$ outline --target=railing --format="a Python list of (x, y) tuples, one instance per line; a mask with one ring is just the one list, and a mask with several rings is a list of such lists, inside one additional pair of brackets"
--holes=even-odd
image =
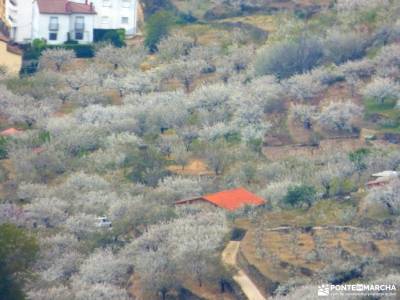
[(9, 1), (12, 5), (17, 6), (18, 4), (16, 0), (9, 0)]

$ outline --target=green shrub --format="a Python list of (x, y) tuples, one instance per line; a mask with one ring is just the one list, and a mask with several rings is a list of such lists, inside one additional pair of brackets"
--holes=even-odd
[(23, 288), (24, 279), (27, 279), (30, 275), (29, 267), (34, 263), (37, 256), (39, 248), (34, 237), (29, 235), (22, 229), (12, 224), (6, 224), (8, 223), (0, 225), (0, 295), (1, 299), (16, 300), (25, 299)]
[(342, 196), (350, 193), (356, 190), (357, 186), (351, 179), (347, 178), (337, 178), (332, 181), (330, 195), (335, 196)]
[(68, 39), (65, 43), (64, 41), (64, 45), (75, 45), (79, 44), (79, 42), (75, 40), (72, 40), (68, 38)]
[(149, 48), (149, 50), (153, 52), (157, 51), (157, 45), (163, 37), (167, 36), (172, 26), (176, 22), (174, 17), (171, 13), (164, 11), (160, 11), (151, 16), (148, 20), (145, 26), (145, 46)]
[(125, 46), (125, 30), (123, 29), (120, 29), (116, 30), (109, 30), (104, 34), (102, 39), (99, 41), (108, 42), (115, 46), (119, 48)]
[(125, 165), (131, 167), (132, 171), (127, 174), (127, 177), (131, 180), (135, 182), (144, 184), (154, 186), (158, 183), (160, 179), (169, 174), (166, 169), (166, 161), (162, 154), (155, 147), (151, 146), (143, 146), (138, 149), (133, 149), (128, 155), (125, 161)]
[(289, 187), (286, 195), (283, 200), (284, 203), (293, 207), (301, 207), (305, 204), (308, 207), (312, 206), (311, 205), (316, 199), (317, 194), (315, 189), (313, 186), (303, 185), (298, 185), (300, 186), (295, 186)]
[(324, 42), (324, 50), (326, 59), (328, 62), (332, 62), (336, 64), (341, 64), (349, 60), (353, 60), (362, 58), (365, 54), (366, 48), (368, 44), (367, 42), (367, 38), (355, 32), (344, 33), (339, 31), (333, 31), (327, 38)]
[(3, 159), (7, 157), (7, 139), (4, 137), (0, 137), (0, 159)]
[(291, 40), (280, 42), (274, 45), (264, 48), (258, 55), (256, 59), (255, 68), (256, 73), (258, 76), (267, 75), (275, 75), (277, 78), (282, 79), (287, 78), (295, 74), (302, 73), (310, 70), (315, 67), (320, 63), (323, 56), (323, 49), (321, 44), (318, 39), (305, 37), (301, 37), (295, 40)]
[(193, 16), (192, 12), (188, 11), (190, 12), (179, 12), (178, 17), (177, 23), (182, 24), (188, 24), (197, 22), (197, 18), (194, 16)]
[(366, 148), (360, 148), (353, 152), (349, 153), (349, 159), (354, 165), (356, 170), (360, 172), (366, 169), (367, 167), (365, 160), (370, 153), (371, 152), (370, 149)]
[(74, 50), (75, 54), (77, 58), (90, 58), (94, 56), (94, 46), (91, 44), (66, 44), (68, 45), (64, 45), (63, 48), (71, 50)]

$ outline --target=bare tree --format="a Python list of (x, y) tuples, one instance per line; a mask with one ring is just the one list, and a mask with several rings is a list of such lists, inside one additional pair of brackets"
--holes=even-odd
[(64, 68), (66, 66), (72, 63), (73, 59), (75, 58), (75, 54), (73, 50), (68, 50), (60, 48), (56, 48), (54, 49), (48, 49), (44, 51), (41, 55), (39, 62), (40, 69), (41, 68), (45, 68), (50, 69), (55, 68), (56, 72), (61, 72)]

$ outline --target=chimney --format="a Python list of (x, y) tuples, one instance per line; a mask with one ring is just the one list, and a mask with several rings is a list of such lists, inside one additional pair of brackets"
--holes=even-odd
[[(91, 11), (95, 10), (93, 8), (93, 2), (90, 2), (90, 11)], [(86, 0), (86, 1), (87, 1), (88, 0)]]
[(85, 4), (88, 5), (88, 0), (85, 0)]

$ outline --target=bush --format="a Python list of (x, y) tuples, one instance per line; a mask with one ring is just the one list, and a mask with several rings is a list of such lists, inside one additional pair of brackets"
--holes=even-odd
[(7, 156), (7, 139), (5, 137), (1, 137), (0, 135), (0, 160), (6, 158)]
[(168, 175), (168, 173), (165, 168), (166, 162), (164, 158), (161, 154), (157, 149), (153, 147), (143, 146), (142, 149), (135, 149), (130, 152), (127, 157), (125, 162), (127, 165), (132, 167), (132, 170), (127, 176), (129, 179), (135, 182), (144, 184), (154, 186), (159, 182), (159, 180)]
[(274, 75), (280, 79), (287, 78), (295, 74), (302, 73), (310, 70), (315, 67), (320, 63), (323, 56), (323, 49), (321, 44), (318, 39), (301, 37), (293, 41), (284, 41), (263, 49), (257, 56), (255, 64), (255, 71), (258, 76), (270, 74)]
[(327, 61), (332, 62), (336, 64), (341, 64), (349, 60), (353, 60), (358, 59), (364, 56), (366, 47), (367, 46), (366, 39), (359, 34), (352, 32), (348, 33), (344, 33), (337, 31), (330, 33), (324, 43), (324, 51)]
[(29, 60), (38, 60), (43, 50), (45, 50), (47, 46), (47, 43), (45, 39), (34, 39), (31, 45), (27, 45), (23, 46), (23, 57), (24, 61)]
[(167, 36), (172, 26), (175, 22), (175, 17), (171, 13), (164, 11), (160, 11), (151, 16), (148, 20), (145, 27), (145, 34), (146, 36), (145, 41), (145, 45), (149, 50), (153, 52), (157, 51), (157, 46), (160, 41), (163, 37)]
[(65, 49), (74, 50), (75, 54), (77, 58), (90, 58), (94, 57), (94, 46), (91, 44), (69, 44), (64, 46)]
[(125, 30), (123, 29), (95, 29), (94, 31), (94, 35), (93, 39), (95, 43), (103, 42), (112, 44), (114, 46), (119, 48), (125, 46)]
[(30, 273), (29, 269), (36, 259), (39, 248), (35, 239), (35, 238), (29, 235), (23, 230), (14, 225), (5, 223), (0, 225), (0, 292), (1, 299), (16, 300), (25, 299), (23, 288), (24, 279), (28, 278)]
[(298, 185), (300, 186), (295, 186), (289, 187), (288, 191), (286, 195), (283, 200), (285, 204), (287, 204), (293, 207), (300, 207), (304, 205), (304, 204), (308, 206), (309, 208), (314, 201), (315, 201), (317, 195), (315, 188), (311, 186), (305, 185)]

